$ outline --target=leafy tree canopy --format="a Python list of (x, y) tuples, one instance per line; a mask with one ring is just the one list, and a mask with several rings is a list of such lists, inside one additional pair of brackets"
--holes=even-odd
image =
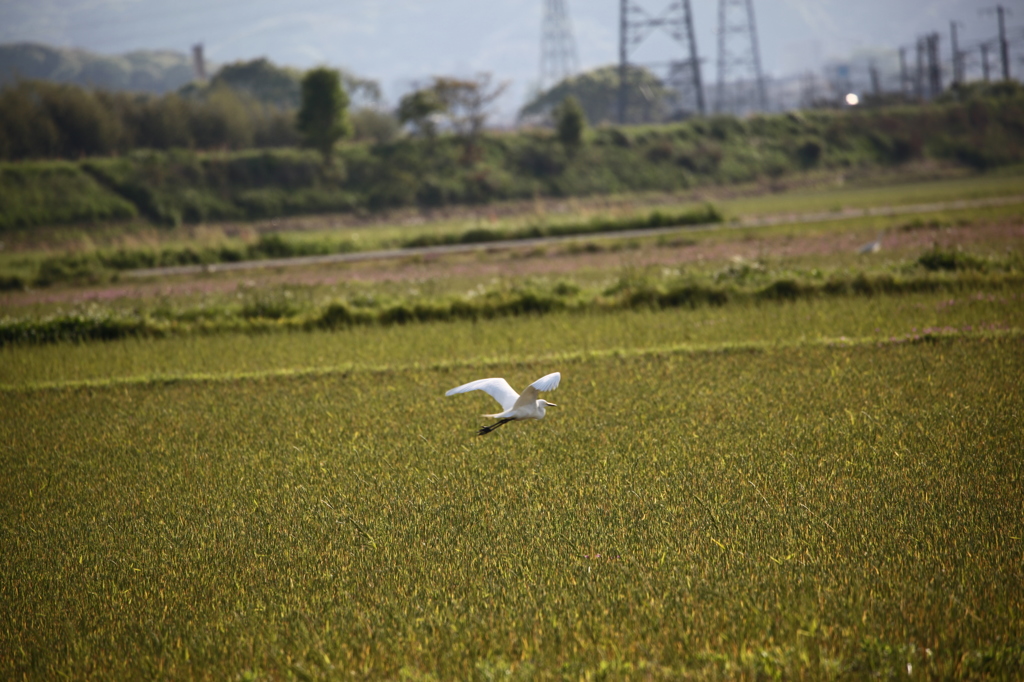
[[(553, 111), (569, 96), (576, 98), (585, 113), (587, 121), (593, 125), (607, 122), (618, 123), (619, 67), (612, 65), (599, 68), (562, 81), (551, 89), (540, 94), (522, 108), (519, 113), (520, 119), (532, 119), (549, 122)], [(668, 89), (647, 69), (637, 66), (630, 66), (627, 73), (628, 92), (627, 123), (659, 122), (668, 119), (672, 111), (676, 96), (674, 92)]]
[(420, 89), (407, 94), (401, 98), (397, 113), (399, 121), (403, 124), (411, 123), (419, 134), (432, 138), (436, 132), (436, 125), (433, 118), (446, 109), (445, 105), (434, 91), (430, 89)]
[(574, 96), (570, 95), (556, 108), (555, 113), (556, 128), (559, 140), (568, 148), (577, 148), (582, 141), (582, 136), (586, 121), (585, 114), (579, 102)]
[(248, 94), (258, 101), (285, 109), (294, 109), (299, 107), (301, 100), (300, 89), (301, 71), (292, 68), (276, 66), (265, 58), (237, 62), (226, 65), (219, 70), (210, 81), (209, 87), (215, 88), (221, 84)]
[(325, 162), (329, 162), (335, 143), (352, 131), (348, 115), (349, 98), (342, 86), (339, 71), (323, 67), (307, 71), (301, 82), (302, 103), (298, 115), (298, 127), (307, 145), (318, 150), (323, 154)]
[(434, 134), (434, 116), (440, 114), (445, 118), (450, 128), (457, 134), (464, 137), (475, 137), (483, 130), (491, 105), (508, 88), (508, 83), (492, 84), (490, 74), (482, 73), (471, 79), (435, 76), (429, 85), (418, 89), (402, 98), (398, 112), (399, 119), (403, 122), (411, 122), (423, 133), (430, 135)]
[[(297, 109), (301, 104), (301, 83), (303, 72), (295, 68), (279, 66), (265, 58), (237, 62), (222, 66), (207, 84), (192, 83), (181, 89), (183, 95), (204, 97), (209, 92), (225, 86), (249, 96), (261, 103), (288, 110)], [(377, 107), (381, 98), (380, 86), (376, 81), (365, 79), (343, 70), (338, 70), (343, 88), (358, 107)]]

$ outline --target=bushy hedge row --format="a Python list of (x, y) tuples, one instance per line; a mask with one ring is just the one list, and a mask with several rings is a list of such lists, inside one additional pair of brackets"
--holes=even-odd
[(665, 227), (708, 224), (721, 222), (724, 216), (710, 203), (701, 209), (679, 212), (653, 211), (646, 215), (618, 218), (599, 216), (583, 223), (539, 224), (514, 230), (476, 228), (459, 234), (423, 235), (406, 241), (401, 246), (408, 248), (443, 245), (482, 243), (506, 240), (519, 240), (563, 236), (584, 235)]
[(83, 156), (102, 156), (126, 153), (139, 148), (158, 149), (186, 148), (199, 149), (238, 149), (295, 145), (299, 139), (294, 127), (292, 112), (268, 106), (229, 87), (215, 88), (201, 97), (188, 98), (177, 94), (158, 96), (87, 89), (75, 85), (38, 81), (23, 81), (0, 90), (0, 159), (13, 160), (48, 158), (78, 159)]
[(568, 285), (542, 289), (519, 288), (509, 291), (492, 291), (480, 296), (399, 301), (373, 307), (339, 300), (317, 309), (305, 310), (293, 303), (271, 300), (252, 300), (236, 308), (225, 307), (196, 316), (193, 312), (161, 310), (159, 316), (136, 312), (127, 314), (113, 312), (94, 315), (59, 315), (48, 319), (0, 320), (0, 344), (45, 343), (65, 341), (108, 340), (127, 337), (156, 337), (175, 334), (287, 330), (337, 329), (355, 325), (377, 324), (384, 325), (463, 320), (476, 320), (525, 315), (540, 315), (560, 311), (592, 312), (649, 308), (692, 308), (754, 302), (779, 302), (818, 297), (896, 295), (904, 293), (993, 289), (1024, 286), (1024, 275), (1020, 269), (989, 273), (971, 271), (957, 276), (866, 274), (834, 277), (822, 283), (789, 278), (779, 279), (756, 288), (684, 282), (661, 284), (635, 282), (588, 294)]

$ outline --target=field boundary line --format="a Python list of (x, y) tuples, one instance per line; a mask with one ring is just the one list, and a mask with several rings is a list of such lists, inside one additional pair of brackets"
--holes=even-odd
[(23, 384), (0, 384), (0, 393), (12, 393), (56, 390), (99, 389), (146, 385), (168, 385), (188, 383), (220, 383), (357, 374), (388, 374), (407, 371), (447, 371), (459, 369), (519, 366), (547, 362), (573, 363), (596, 359), (629, 358), (664, 355), (703, 355), (781, 352), (803, 347), (823, 347), (840, 349), (873, 347), (892, 347), (910, 344), (989, 340), (1010, 341), (1024, 339), (1024, 329), (1014, 327), (1009, 329), (964, 332), (960, 331), (912, 334), (895, 337), (823, 337), (807, 341), (757, 342), (729, 342), (714, 344), (684, 344), (635, 349), (619, 348), (528, 356), (512, 360), (480, 358), (470, 360), (429, 363), (411, 363), (383, 366), (350, 364), (341, 366), (267, 370), (221, 374), (209, 373), (189, 373), (177, 375), (133, 376), (100, 379), (30, 382)]
[(438, 256), (483, 251), (534, 247), (583, 240), (608, 240), (659, 236), (686, 231), (713, 231), (767, 227), (790, 224), (809, 224), (869, 217), (885, 217), (948, 210), (995, 207), (1024, 203), (1024, 195), (1020, 195), (894, 206), (850, 209), (794, 214), (782, 214), (753, 218), (741, 218), (719, 223), (708, 223), (542, 237), (475, 242), (471, 243), (376, 250), (370, 251), (231, 262), (202, 265), (169, 266), (124, 270), (120, 274), (125, 277), (139, 278), (224, 272), (383, 260), (411, 257)]

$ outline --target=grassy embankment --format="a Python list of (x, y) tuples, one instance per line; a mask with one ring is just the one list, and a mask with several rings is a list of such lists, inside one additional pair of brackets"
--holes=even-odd
[(323, 168), (314, 153), (289, 149), (214, 153), (134, 151), (118, 158), (89, 158), (61, 165), (58, 173), (51, 163), (22, 162), (0, 164), (0, 184), (6, 199), (0, 210), (0, 234), (40, 225), (126, 219), (136, 215), (154, 224), (169, 225), (226, 220), (253, 220), (305, 214), (375, 210), (413, 206), (429, 208), (541, 197), (589, 196), (642, 191), (676, 192), (696, 187), (729, 185), (763, 179), (774, 182), (794, 173), (817, 170), (889, 167), (925, 159), (944, 160), (982, 171), (1024, 159), (1020, 121), (1024, 116), (1024, 98), (1013, 96), (925, 106), (760, 116), (745, 120), (721, 116), (655, 127), (600, 128), (589, 131), (580, 149), (567, 150), (548, 132), (488, 135), (469, 141), (447, 136), (431, 140), (409, 138), (382, 145), (352, 144), (339, 150), (334, 166)]

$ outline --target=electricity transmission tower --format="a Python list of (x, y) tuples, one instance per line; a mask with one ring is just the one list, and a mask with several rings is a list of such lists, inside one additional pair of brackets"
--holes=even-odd
[[(720, 113), (725, 112), (736, 114), (752, 109), (767, 110), (767, 99), (761, 65), (752, 0), (719, 0), (717, 84), (715, 110)], [(727, 92), (727, 83), (731, 83), (731, 92)]]
[(202, 43), (197, 43), (192, 46), (192, 51), (193, 69), (196, 79), (204, 83), (207, 79), (206, 65), (204, 55), (204, 48)]
[(542, 30), (540, 70), (540, 79), (539, 86), (542, 91), (575, 74), (579, 69), (577, 50), (564, 0), (545, 0), (545, 6)]
[(620, 124), (626, 122), (629, 94), (629, 54), (657, 29), (661, 28), (676, 42), (683, 47), (686, 59), (670, 61), (666, 64), (647, 64), (645, 65), (667, 67), (667, 73), (663, 81), (678, 92), (683, 102), (694, 101), (699, 114), (705, 114), (704, 95), (690, 4), (690, 0), (675, 0), (658, 15), (650, 14), (638, 4), (630, 0), (620, 0), (620, 24), (618, 118)]

